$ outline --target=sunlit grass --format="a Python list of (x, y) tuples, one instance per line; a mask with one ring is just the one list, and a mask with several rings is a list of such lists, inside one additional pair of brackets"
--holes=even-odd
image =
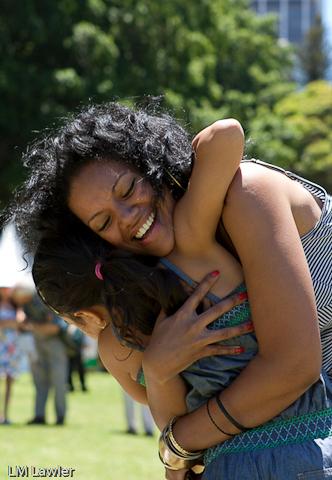
[[(27, 426), (26, 422), (34, 417), (34, 388), (30, 374), (23, 374), (14, 382), (10, 408), (9, 417), (12, 423), (10, 426), (0, 425), (1, 444), (0, 455), (0, 479), (8, 478), (8, 466), (13, 466), (13, 474), (16, 466), (28, 465), (30, 472), (33, 465), (38, 473), (39, 468), (70, 467), (75, 469), (73, 476), (76, 480), (126, 480), (130, 479), (141, 480), (156, 480), (164, 478), (164, 472), (157, 455), (157, 429), (153, 438), (145, 436), (143, 426), (137, 436), (125, 435), (126, 427), (122, 391), (112, 376), (103, 372), (92, 372), (87, 374), (87, 382), (88, 392), (81, 392), (78, 387), (74, 392), (68, 394), (68, 412), (65, 426), (54, 426), (55, 418), (53, 398), (49, 400), (47, 407), (47, 420), (50, 425), (44, 426)], [(3, 385), (1, 385), (1, 402), (3, 402)], [(136, 413), (141, 417), (139, 409)]]

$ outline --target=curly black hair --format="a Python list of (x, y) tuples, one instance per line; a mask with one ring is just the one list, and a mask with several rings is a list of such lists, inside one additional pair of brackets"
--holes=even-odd
[(63, 120), (63, 125), (51, 133), (44, 134), (44, 138), (38, 139), (29, 146), (23, 158), (24, 164), (28, 169), (27, 179), (14, 194), (14, 199), (3, 212), (1, 220), (3, 224), (12, 221), (16, 226), (20, 237), (29, 252), (34, 253), (42, 236), (62, 229), (75, 228), (80, 221), (68, 209), (68, 197), (72, 180), (77, 176), (83, 167), (92, 162), (112, 160), (128, 163), (152, 186), (157, 200), (163, 200), (163, 187), (167, 185), (175, 199), (179, 199), (187, 186), (192, 168), (191, 139), (188, 132), (169, 114), (159, 112), (159, 101), (152, 100), (144, 107), (129, 107), (117, 102), (106, 103), (84, 107), (77, 113)]

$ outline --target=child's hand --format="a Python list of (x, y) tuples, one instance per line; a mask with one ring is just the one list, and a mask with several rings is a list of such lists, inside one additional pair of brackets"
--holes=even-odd
[(213, 355), (235, 355), (240, 353), (236, 345), (232, 346), (217, 345), (213, 343), (247, 333), (253, 329), (253, 325), (248, 323), (217, 330), (209, 330), (205, 327), (219, 316), (245, 301), (244, 294), (234, 295), (219, 302), (201, 314), (197, 314), (196, 309), (205, 295), (217, 279), (219, 274), (214, 273), (208, 275), (194, 291), (179, 310), (173, 315), (167, 318), (165, 314), (160, 314), (157, 320), (148, 346), (143, 355), (143, 370), (153, 372), (157, 366), (158, 381), (162, 383), (169, 381), (200, 358)]

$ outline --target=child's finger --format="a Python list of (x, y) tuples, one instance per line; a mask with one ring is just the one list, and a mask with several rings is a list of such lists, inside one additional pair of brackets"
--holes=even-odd
[(219, 275), (219, 271), (215, 271), (205, 276), (201, 283), (197, 285), (197, 286), (194, 290), (190, 295), (183, 305), (180, 310), (183, 310), (183, 313), (191, 313), (195, 311), (205, 296), (212, 286), (216, 281)]

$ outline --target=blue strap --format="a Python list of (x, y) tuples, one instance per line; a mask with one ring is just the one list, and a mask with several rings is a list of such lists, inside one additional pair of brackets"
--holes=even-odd
[(124, 340), (120, 335), (118, 331), (115, 326), (111, 323), (109, 324), (112, 331), (116, 338), (119, 342), (121, 344), (124, 346), (134, 349), (139, 351), (144, 352), (145, 349), (144, 348), (132, 343), (128, 341), (126, 341), (123, 344)]
[[(185, 282), (192, 288), (196, 288), (194, 287), (197, 286), (198, 282), (195, 282), (182, 271), (167, 259), (163, 257), (158, 260), (167, 268), (173, 271), (180, 278)], [(216, 296), (209, 292), (207, 292), (206, 297), (213, 301), (217, 303), (220, 301), (220, 298)]]

